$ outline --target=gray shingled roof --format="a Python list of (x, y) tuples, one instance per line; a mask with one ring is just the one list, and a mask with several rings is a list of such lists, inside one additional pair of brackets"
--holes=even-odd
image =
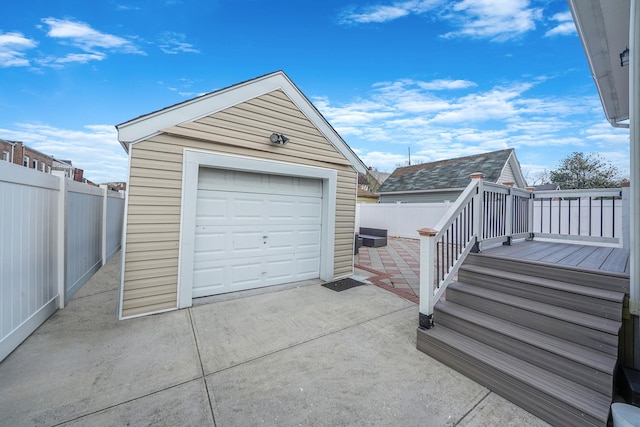
[(470, 174), (477, 172), (485, 173), (485, 181), (492, 182), (497, 182), (505, 165), (514, 149), (506, 149), (498, 151), (422, 164), (397, 168), (378, 190), (378, 193), (462, 188), (470, 183)]

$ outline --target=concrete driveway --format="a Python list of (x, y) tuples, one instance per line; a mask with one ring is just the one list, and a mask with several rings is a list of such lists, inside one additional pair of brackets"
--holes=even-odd
[(5, 426), (189, 426), (339, 425), (420, 426), (546, 426), (543, 422), (463, 376), (416, 350), (417, 305), (378, 287), (366, 284), (339, 293), (314, 283), (213, 298), (193, 308), (122, 321), (116, 319), (116, 303), (119, 269), (118, 255), (91, 279), (66, 308), (56, 313), (0, 364), (0, 425)]

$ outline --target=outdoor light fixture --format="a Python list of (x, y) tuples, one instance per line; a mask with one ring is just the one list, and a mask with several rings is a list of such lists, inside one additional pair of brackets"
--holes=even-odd
[(282, 134), (274, 133), (272, 133), (270, 137), (270, 141), (275, 144), (282, 144), (282, 145), (286, 144), (289, 140), (289, 138), (288, 138)]
[(629, 49), (628, 46), (625, 50), (620, 53), (620, 63), (621, 67), (625, 67), (624, 66), (629, 64)]

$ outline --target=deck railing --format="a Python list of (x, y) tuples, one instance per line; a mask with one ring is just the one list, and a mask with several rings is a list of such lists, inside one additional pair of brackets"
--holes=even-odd
[(434, 228), (419, 229), (421, 262), (420, 277), (420, 327), (429, 328), (433, 325), (433, 308), (469, 252), (478, 251), (484, 246), (499, 243), (510, 244), (512, 239), (537, 238), (603, 243), (621, 246), (627, 239), (623, 218), (628, 218), (624, 213), (629, 208), (625, 201), (624, 189), (610, 189), (551, 191), (531, 191), (508, 186), (483, 182), (483, 174), (472, 174), (470, 183), (449, 210)]

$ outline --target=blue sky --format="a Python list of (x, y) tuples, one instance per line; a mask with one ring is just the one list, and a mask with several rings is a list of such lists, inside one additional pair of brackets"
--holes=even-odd
[(284, 70), (367, 165), (389, 172), (406, 161), (410, 146), (412, 162), (426, 162), (514, 147), (528, 182), (533, 183), (544, 170), (556, 169), (561, 159), (575, 151), (596, 152), (617, 166), (624, 175), (629, 175), (629, 130), (612, 128), (606, 120), (566, 1), (506, 0), (338, 1), (306, 2), (286, 0), (150, 0), (142, 1), (24, 0), (0, 3), (0, 139), (19, 140), (57, 158), (70, 159), (94, 182), (126, 180), (127, 158), (118, 141), (114, 125), (202, 94), (278, 70)]

